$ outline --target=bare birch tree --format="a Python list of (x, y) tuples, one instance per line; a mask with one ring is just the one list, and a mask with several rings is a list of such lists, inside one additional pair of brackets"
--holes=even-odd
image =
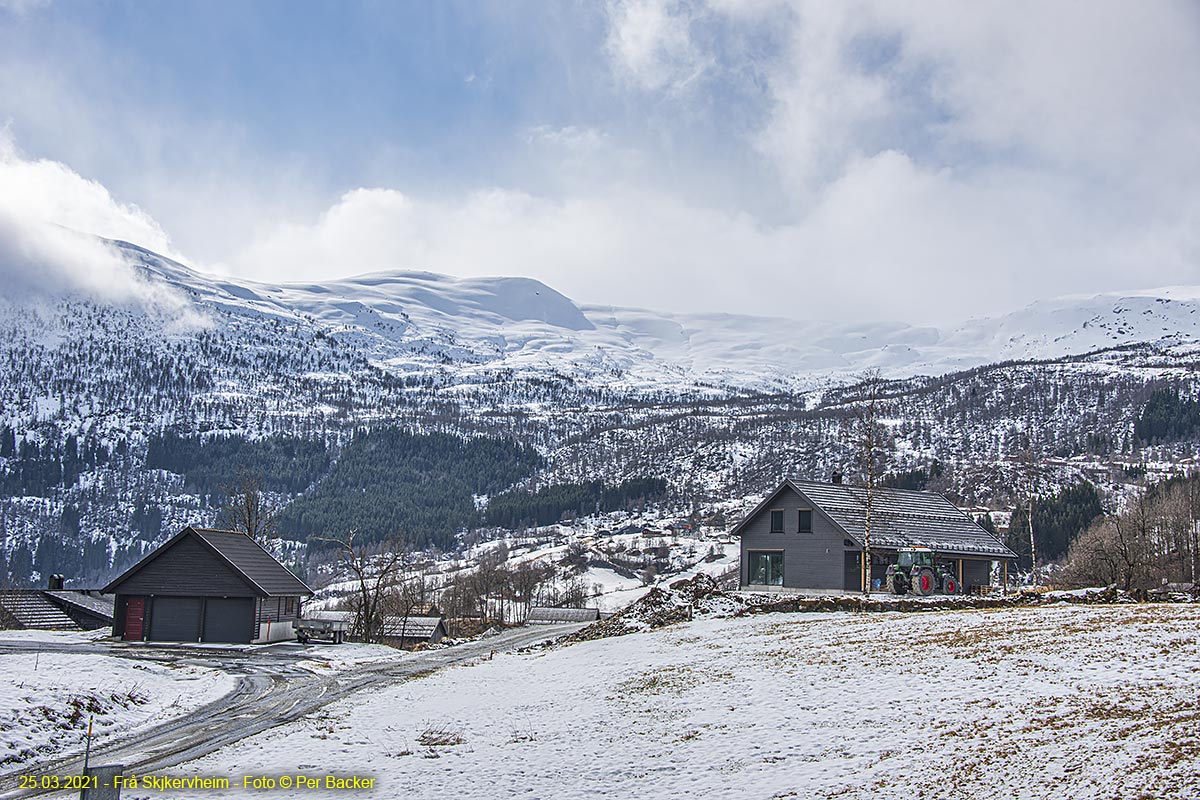
[(886, 467), (886, 463), (894, 445), (893, 439), (881, 421), (883, 387), (884, 383), (878, 368), (863, 373), (859, 385), (862, 391), (860, 403), (856, 408), (850, 424), (850, 444), (852, 453), (865, 485), (866, 495), (865, 532), (861, 566), (861, 587), (864, 594), (869, 595), (871, 590), (872, 528), (875, 518), (874, 509), (877, 484)]

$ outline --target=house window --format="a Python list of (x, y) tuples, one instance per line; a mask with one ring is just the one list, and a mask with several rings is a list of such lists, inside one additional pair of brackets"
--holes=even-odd
[(782, 586), (784, 582), (783, 575), (783, 552), (767, 552), (749, 551), (748, 556), (748, 583), (753, 585)]
[(770, 513), (770, 533), (784, 533), (784, 509), (773, 509)]
[(285, 601), (284, 615), (292, 615), (294, 611), (294, 597), (287, 597)]
[(812, 509), (800, 509), (798, 513), (798, 528), (799, 532), (806, 533), (812, 532)]

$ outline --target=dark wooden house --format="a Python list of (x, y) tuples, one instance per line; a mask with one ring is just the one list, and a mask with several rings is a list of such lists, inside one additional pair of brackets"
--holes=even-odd
[[(730, 532), (740, 538), (741, 562), (740, 586), (752, 590), (811, 589), (860, 591), (866, 531), (866, 489), (845, 484), (786, 480)], [(882, 582), (889, 564), (895, 562), (900, 548), (921, 547), (932, 549), (943, 565), (955, 573), (964, 591), (989, 583), (993, 562), (1006, 563), (1017, 556), (1006, 546), (942, 496), (931, 492), (878, 488), (873, 491), (871, 530), (871, 580)]]
[(135, 640), (241, 643), (264, 643), (295, 638), (294, 623), (300, 618), (302, 598), (313, 595), (311, 589), (245, 533), (189, 527), (152, 552), (101, 591), (114, 595), (113, 636)]

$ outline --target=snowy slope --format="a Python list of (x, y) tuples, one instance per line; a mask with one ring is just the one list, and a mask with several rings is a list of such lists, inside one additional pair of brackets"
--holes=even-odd
[[(1194, 660), (1200, 653), (1195, 607), (1087, 606), (928, 614), (765, 614), (737, 619), (707, 619), (661, 630), (536, 652), (503, 655), (337, 703), (320, 716), (270, 731), (178, 768), (177, 775), (338, 774), (371, 776), (380, 795), (419, 798), (837, 798), (865, 800), (882, 797), (1133, 798), (1193, 800), (1200, 777), (1200, 743), (1195, 726)], [(215, 799), (245, 796), (235, 787), (207, 795)], [(305, 793), (305, 797), (338, 797), (334, 790)]]
[(868, 368), (878, 368), (891, 377), (938, 374), (1004, 360), (1052, 359), (1135, 342), (1188, 341), (1200, 338), (1200, 287), (1175, 287), (1137, 292), (1067, 297), (1035, 303), (1004, 316), (971, 320), (943, 329), (896, 322), (860, 321), (840, 324), (718, 313), (669, 313), (633, 308), (581, 305), (540, 282), (525, 278), (456, 278), (422, 272), (378, 273), (322, 283), (266, 284), (206, 275), (131, 245), (119, 245), (148, 275), (192, 299), (202, 310), (311, 322), (342, 340), (365, 348), (379, 365), (399, 373), (416, 372), (431, 361), (455, 363), (467, 373), (476, 368), (559, 372), (576, 378), (609, 380), (617, 374), (639, 388), (695, 382), (733, 388), (808, 387), (825, 380), (850, 377)]

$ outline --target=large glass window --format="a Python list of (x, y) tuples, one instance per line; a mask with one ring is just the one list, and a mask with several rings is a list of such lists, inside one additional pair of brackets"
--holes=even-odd
[(800, 509), (798, 513), (798, 530), (803, 533), (807, 533), (812, 531), (812, 519), (813, 513), (811, 509)]
[(748, 583), (753, 585), (782, 586), (784, 581), (783, 576), (783, 552), (767, 552), (749, 551), (748, 556)]
[(775, 509), (770, 511), (770, 533), (784, 533), (784, 511), (781, 509)]

